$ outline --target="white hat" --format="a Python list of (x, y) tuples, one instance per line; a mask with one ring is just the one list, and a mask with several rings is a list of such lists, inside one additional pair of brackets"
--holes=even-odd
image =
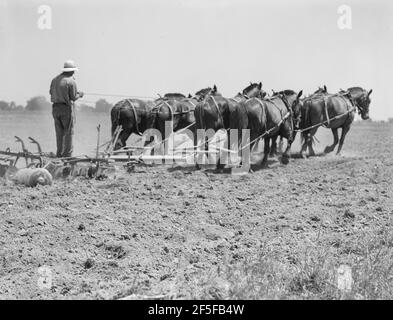
[(75, 65), (74, 61), (70, 60), (69, 60), (64, 63), (64, 68), (63, 66), (62, 72), (68, 72), (75, 71), (79, 71), (77, 67)]

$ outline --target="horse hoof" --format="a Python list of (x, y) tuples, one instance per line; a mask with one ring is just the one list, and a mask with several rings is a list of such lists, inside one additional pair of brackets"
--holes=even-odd
[(263, 162), (265, 163), (261, 163), (261, 168), (263, 169), (267, 169), (268, 167), (268, 166), (267, 162)]
[(287, 165), (289, 162), (289, 157), (283, 156), (281, 158), (281, 163), (285, 165)]
[(324, 149), (324, 153), (329, 153), (333, 150), (332, 149), (331, 147), (327, 147)]

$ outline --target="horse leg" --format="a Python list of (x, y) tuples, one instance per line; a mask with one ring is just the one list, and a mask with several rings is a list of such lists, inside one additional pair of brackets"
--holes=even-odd
[[(314, 136), (318, 128), (314, 128), (307, 132), (308, 133), (303, 134), (303, 137), (304, 141), (301, 153), (303, 158), (306, 158), (306, 154), (305, 153), (308, 147), (309, 151), (309, 156), (315, 156), (315, 153), (313, 147)], [(294, 142), (294, 139), (293, 140)]]
[(168, 141), (164, 141), (168, 138), (165, 135), (165, 123), (166, 119), (163, 119), (158, 116), (160, 115), (157, 115), (156, 130), (158, 130), (160, 134), (159, 140), (156, 145), (157, 149), (153, 148), (151, 154), (153, 155), (155, 151), (159, 152), (163, 155), (165, 155), (166, 151), (166, 146), (168, 146)]
[(270, 157), (274, 157), (277, 156), (277, 140), (278, 136), (276, 136), (271, 139), (271, 146), (269, 155)]
[(287, 145), (286, 149), (281, 158), (281, 163), (286, 165), (287, 164), (289, 163), (290, 154), (291, 150), (291, 146), (294, 140), (294, 137), (292, 133), (289, 133), (287, 140)]
[(264, 138), (264, 156), (261, 165), (264, 168), (268, 167), (267, 166), (267, 162), (270, 150), (270, 138)]
[[(250, 165), (249, 172), (249, 173), (253, 173), (253, 171), (251, 167), (251, 153), (255, 145), (256, 144), (260, 141), (258, 140), (259, 141), (255, 141), (251, 143), (249, 147), (250, 149), (249, 154), (249, 158), (248, 160)], [(243, 155), (242, 156), (243, 158)]]
[[(239, 160), (240, 157), (240, 160), (239, 165), (242, 166), (243, 164), (243, 148), (243, 140), (242, 129), (238, 129), (238, 133), (237, 140), (233, 141), (235, 142), (230, 141), (229, 148), (230, 151), (231, 149), (231, 152), (235, 150), (237, 151), (237, 156)], [(231, 165), (233, 159), (232, 154), (229, 154), (229, 156), (231, 160)], [(229, 140), (230, 133), (231, 130), (228, 130), (228, 138)], [(236, 145), (237, 142), (237, 147)]]
[(115, 144), (114, 150), (117, 150), (126, 146), (126, 142), (130, 135), (131, 135), (132, 131), (132, 129), (131, 128), (127, 128), (123, 130), (122, 130), (118, 138), (118, 139)]
[[(339, 140), (338, 137), (338, 130), (337, 128), (333, 128), (331, 129), (334, 137), (334, 141), (332, 145), (326, 147), (324, 151), (324, 153), (328, 153), (332, 152), (335, 148)], [(344, 134), (344, 131), (343, 132)], [(345, 135), (344, 136), (345, 138)]]
[(341, 149), (342, 149), (346, 134), (347, 134), (350, 128), (350, 125), (347, 125), (342, 128), (342, 130), (341, 137), (339, 142), (339, 146), (337, 151), (337, 155), (340, 155)]
[(194, 149), (195, 153), (194, 157), (195, 165), (196, 169), (199, 170), (201, 169), (199, 163), (201, 157), (199, 153), (198, 154), (199, 148), (197, 147), (198, 145), (198, 141), (197, 130), (195, 130), (194, 135)]
[(302, 147), (300, 152), (302, 157), (302, 158), (306, 159), (306, 154), (308, 143), (307, 143), (309, 138), (309, 134), (311, 133), (308, 132), (303, 132), (302, 134), (303, 142)]
[[(216, 167), (216, 172), (220, 172), (223, 171), (224, 167), (225, 167), (225, 163), (222, 162), (222, 159), (221, 154), (222, 150), (220, 150), (218, 154), (218, 157)], [(231, 149), (230, 142), (230, 130), (227, 130), (226, 134), (227, 136), (227, 146), (230, 150)], [(227, 159), (228, 161), (228, 158)]]
[(307, 143), (307, 144), (309, 151), (309, 156), (315, 156), (315, 152), (313, 148), (313, 140), (314, 139), (310, 138)]
[(285, 138), (281, 137), (280, 138), (279, 144), (277, 152), (280, 153), (284, 152), (283, 151), (283, 142), (284, 144), (283, 139)]

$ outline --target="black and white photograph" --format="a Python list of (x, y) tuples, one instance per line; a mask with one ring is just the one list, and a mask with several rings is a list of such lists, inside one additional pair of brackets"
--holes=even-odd
[(250, 312), (247, 302), (265, 300), (389, 300), (393, 299), (393, 1), (387, 0), (0, 0), (0, 300), (119, 300), (143, 304), (143, 318), (184, 318), (188, 316), (239, 317)]

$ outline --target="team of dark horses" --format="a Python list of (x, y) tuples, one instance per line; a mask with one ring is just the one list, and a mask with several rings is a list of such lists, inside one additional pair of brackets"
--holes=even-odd
[[(165, 137), (165, 122), (170, 121), (174, 132), (187, 128), (194, 133), (194, 146), (198, 145), (197, 129), (211, 130), (215, 132), (221, 129), (227, 130), (229, 139), (230, 129), (237, 129), (240, 134), (244, 128), (250, 131), (249, 145), (252, 151), (254, 145), (260, 139), (264, 139), (264, 155), (261, 165), (266, 167), (268, 155), (273, 155), (277, 153), (276, 141), (278, 137), (285, 138), (287, 142), (287, 146), (281, 157), (282, 163), (287, 164), (290, 156), (291, 145), (295, 138), (297, 132), (301, 133), (302, 141), (301, 156), (306, 157), (307, 147), (310, 156), (316, 155), (313, 149), (313, 137), (318, 129), (322, 125), (332, 130), (334, 139), (333, 144), (325, 148), (325, 153), (332, 152), (339, 143), (337, 154), (340, 154), (346, 136), (354, 119), (356, 110), (364, 120), (369, 118), (370, 95), (373, 90), (366, 90), (360, 87), (352, 87), (334, 94), (328, 92), (326, 86), (320, 88), (312, 94), (306, 97), (302, 97), (303, 91), (297, 92), (290, 90), (277, 91), (269, 95), (262, 89), (262, 83), (252, 83), (232, 98), (225, 98), (217, 90), (216, 85), (197, 91), (194, 96), (175, 93), (170, 93), (153, 101), (146, 101), (138, 99), (128, 99), (122, 100), (115, 104), (111, 111), (112, 131), (112, 136), (118, 127), (122, 128), (115, 145), (115, 150), (126, 146), (127, 139), (133, 133), (141, 135), (147, 129), (156, 129)], [(239, 134), (238, 139), (229, 143), (241, 145), (243, 135)], [(218, 169), (222, 168), (223, 164), (219, 160), (217, 164)], [(340, 127), (342, 131), (340, 139), (338, 133)], [(209, 139), (206, 135), (206, 145)]]

